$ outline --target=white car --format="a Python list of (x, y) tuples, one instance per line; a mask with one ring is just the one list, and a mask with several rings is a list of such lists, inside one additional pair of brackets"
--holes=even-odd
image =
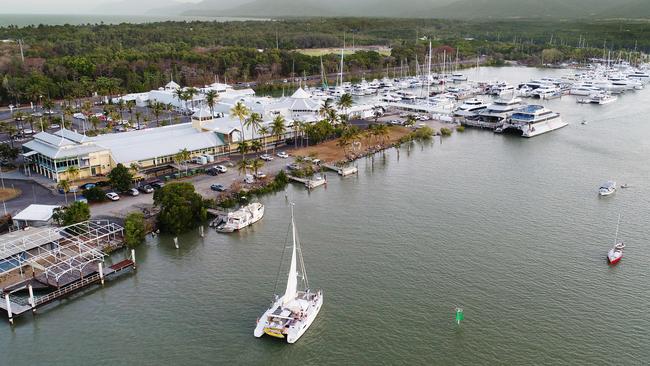
[(261, 179), (266, 178), (266, 174), (262, 172), (258, 172), (254, 174), (254, 177), (258, 179)]
[(255, 180), (254, 176), (250, 174), (246, 174), (244, 180), (245, 183), (250, 184), (254, 183), (255, 181)]
[(105, 195), (109, 200), (114, 201), (118, 201), (120, 198), (118, 194), (114, 192), (109, 192)]
[(132, 196), (138, 196), (139, 194), (139, 193), (138, 189), (134, 188), (132, 188), (128, 190), (127, 193)]
[(285, 158), (285, 159), (289, 157), (289, 155), (285, 152), (279, 152), (278, 151), (277, 156), (281, 158)]
[(264, 154), (260, 156), (260, 160), (261, 159), (265, 161), (270, 161), (274, 159), (271, 155), (267, 154)]
[(221, 165), (216, 165), (214, 168), (220, 173), (226, 173), (228, 170), (225, 166)]

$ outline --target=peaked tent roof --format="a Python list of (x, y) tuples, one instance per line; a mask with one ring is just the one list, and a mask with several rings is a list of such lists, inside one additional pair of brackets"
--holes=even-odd
[(308, 99), (312, 96), (301, 87), (299, 87), (293, 94), (291, 97), (291, 98), (296, 99)]

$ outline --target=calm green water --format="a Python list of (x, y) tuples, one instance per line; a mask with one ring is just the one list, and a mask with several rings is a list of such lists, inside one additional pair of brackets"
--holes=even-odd
[[(571, 96), (548, 103), (573, 124), (561, 130), (528, 140), (473, 129), (432, 144), (414, 145), (410, 152), (404, 149), (359, 162), (359, 178), (340, 179), (331, 174), (327, 188), (308, 193), (301, 187), (290, 187), (288, 194), (296, 203), (297, 221), (312, 287), (324, 288), (325, 304), (317, 320), (299, 342), (290, 346), (273, 339), (257, 339), (252, 336), (256, 318), (264, 311), (272, 294), (289, 221), (284, 193), (264, 198), (266, 218), (248, 230), (231, 236), (209, 232), (204, 240), (191, 233), (180, 238), (181, 250), (175, 250), (170, 237), (155, 238), (138, 250), (139, 272), (31, 317), (20, 319), (16, 327), (0, 326), (0, 352), (6, 365), (79, 365), (98, 364), (169, 365), (280, 364), (299, 365), (330, 364), (430, 365), (435, 364), (491, 365), (500, 364), (637, 365), (650, 363), (650, 302), (648, 216), (650, 205), (650, 149), (649, 90), (624, 95), (618, 102), (603, 107), (577, 105)], [(607, 266), (605, 256), (614, 239), (617, 214), (622, 213), (620, 236), (627, 244), (626, 256), (617, 267)], [(525, 80), (541, 74), (534, 69), (483, 69), (495, 79)], [(634, 186), (604, 199), (595, 194), (599, 184), (609, 178)], [(454, 306), (463, 305), (466, 319), (459, 328), (454, 322)], [(584, 116), (590, 124), (579, 125)]]

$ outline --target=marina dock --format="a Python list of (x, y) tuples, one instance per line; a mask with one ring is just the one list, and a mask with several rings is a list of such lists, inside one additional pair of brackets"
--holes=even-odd
[(288, 176), (289, 180), (302, 184), (309, 190), (322, 186), (326, 185), (327, 184), (327, 180), (325, 176), (319, 179), (314, 179), (300, 178), (295, 176), (289, 175)]
[(10, 323), (13, 324), (15, 318), (29, 312), (35, 313), (37, 309), (93, 285), (102, 284), (109, 279), (129, 269), (136, 269), (135, 253), (132, 249), (129, 257), (104, 269), (105, 250), (110, 251), (123, 247), (123, 228), (107, 220), (92, 220), (64, 227), (55, 227), (15, 232), (12, 239), (0, 245), (0, 286), (3, 298), (0, 302), (0, 310), (6, 313)]

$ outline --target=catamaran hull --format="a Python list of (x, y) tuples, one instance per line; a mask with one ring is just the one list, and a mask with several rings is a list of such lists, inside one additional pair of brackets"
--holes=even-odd
[(319, 313), (323, 303), (323, 296), (321, 291), (318, 300), (314, 308), (307, 317), (301, 327), (297, 328), (291, 328), (288, 332), (284, 333), (272, 328), (268, 328), (268, 323), (263, 319), (267, 319), (275, 309), (282, 304), (282, 297), (270, 308), (263, 315), (259, 320), (254, 331), (254, 336), (259, 338), (265, 335), (265, 334), (276, 338), (282, 338), (286, 339), (287, 343), (292, 344), (296, 342), (309, 328)]

